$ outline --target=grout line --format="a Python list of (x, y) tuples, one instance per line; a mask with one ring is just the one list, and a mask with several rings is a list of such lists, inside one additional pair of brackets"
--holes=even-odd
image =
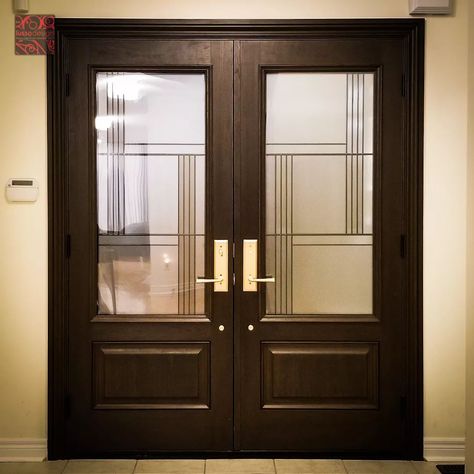
[(133, 474), (135, 474), (138, 463), (138, 458), (137, 460), (136, 458), (134, 467), (132, 473)]
[(276, 462), (274, 458), (272, 461), (273, 461), (274, 470), (275, 474), (277, 474)]
[[(419, 471), (416, 464), (415, 465), (415, 461), (411, 460), (412, 461), (409, 461), (413, 468), (417, 474), (421, 473), (423, 471)], [(423, 462), (427, 465), (429, 465), (429, 461), (424, 460)], [(438, 464), (439, 463), (435, 462), (434, 465)], [(463, 463), (457, 463), (460, 464), (465, 464)]]
[(206, 474), (207, 466), (207, 459), (204, 459), (204, 469), (203, 474)]

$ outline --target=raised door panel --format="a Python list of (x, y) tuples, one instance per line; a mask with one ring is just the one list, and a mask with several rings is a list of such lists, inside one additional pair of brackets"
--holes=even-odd
[(312, 342), (308, 343), (286, 342), (264, 342), (262, 346), (262, 391), (263, 395), (262, 406), (265, 409), (378, 409), (378, 343)]
[(94, 409), (173, 409), (177, 408), (202, 409), (210, 409), (210, 387), (209, 343), (103, 343), (97, 342), (93, 344)]

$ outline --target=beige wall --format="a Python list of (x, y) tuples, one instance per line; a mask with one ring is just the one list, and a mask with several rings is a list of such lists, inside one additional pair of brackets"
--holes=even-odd
[[(39, 202), (20, 206), (0, 199), (0, 364), (0, 438), (44, 438), (46, 434), (47, 354), (47, 252), (46, 149), (46, 70), (44, 57), (16, 57), (13, 53), (13, 19), (10, 0), (0, 0), (0, 187), (11, 177), (37, 177), (41, 187)], [(430, 18), (427, 23), (426, 52), (425, 192), (424, 287), (425, 314), (425, 436), (432, 438), (464, 438), (466, 279), (465, 261), (466, 254), (467, 84), (467, 0), (458, 0), (456, 16), (446, 18)], [(201, 0), (146, 0), (131, 2), (127, 0), (30, 0), (30, 12), (35, 13), (51, 13), (61, 17), (245, 18), (398, 17), (407, 16), (408, 0)]]
[[(466, 452), (467, 474), (474, 474), (474, 290), (473, 292), (474, 284), (474, 28), (470, 27), (469, 32), (469, 45), (468, 50), (469, 66), (468, 83), (469, 87), (468, 114), (468, 193), (467, 222), (468, 227), (467, 252), (467, 306), (468, 304), (466, 337), (467, 349), (467, 362), (466, 373), (467, 377), (466, 404)], [(469, 4), (469, 21), (470, 25), (474, 25), (474, 1)]]

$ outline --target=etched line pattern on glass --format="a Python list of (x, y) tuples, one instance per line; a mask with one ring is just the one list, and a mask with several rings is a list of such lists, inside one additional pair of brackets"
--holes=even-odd
[(204, 74), (155, 74), (112, 72), (97, 73), (96, 95), (97, 113), (95, 120), (97, 144), (98, 282), (98, 314), (119, 314), (180, 315), (204, 314), (204, 288), (195, 286), (196, 275), (204, 273), (205, 229), (205, 80)]
[(271, 73), (266, 76), (266, 233), (266, 273), (276, 275), (276, 285), (266, 285), (266, 315), (372, 314), (373, 241), (372, 237), (373, 139), (373, 100), (374, 73)]

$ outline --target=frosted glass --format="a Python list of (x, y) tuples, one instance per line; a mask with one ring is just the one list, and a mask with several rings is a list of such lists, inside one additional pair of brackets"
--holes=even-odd
[(329, 156), (319, 155), (317, 156), (294, 156), (293, 161), (293, 188), (293, 233), (298, 234), (312, 233), (317, 234), (346, 233), (346, 192), (345, 187), (335, 183), (344, 183), (346, 172), (346, 160), (344, 156)]
[(338, 245), (314, 246), (308, 245), (306, 246), (295, 246), (294, 250), (293, 269), (294, 273), (293, 286), (294, 295), (293, 300), (293, 314), (370, 314), (372, 310), (372, 246), (350, 246)]
[(266, 313), (276, 315), (371, 314), (373, 310), (373, 241), (373, 169), (374, 73), (332, 73), (300, 72), (294, 73), (271, 73), (266, 75), (266, 161), (265, 165), (266, 201), (265, 217), (266, 273), (276, 277), (276, 285), (266, 285)]
[(204, 273), (205, 229), (205, 139), (206, 117), (205, 78), (203, 74), (158, 74), (106, 72), (97, 74), (96, 89), (97, 180), (97, 213), (99, 238), (98, 255), (98, 314), (204, 314), (204, 288), (194, 284), (196, 276)]
[(346, 74), (285, 73), (267, 74), (267, 99), (271, 98), (267, 103), (267, 120), (266, 139), (268, 144), (275, 143), (345, 143), (346, 127), (345, 118), (346, 102)]

